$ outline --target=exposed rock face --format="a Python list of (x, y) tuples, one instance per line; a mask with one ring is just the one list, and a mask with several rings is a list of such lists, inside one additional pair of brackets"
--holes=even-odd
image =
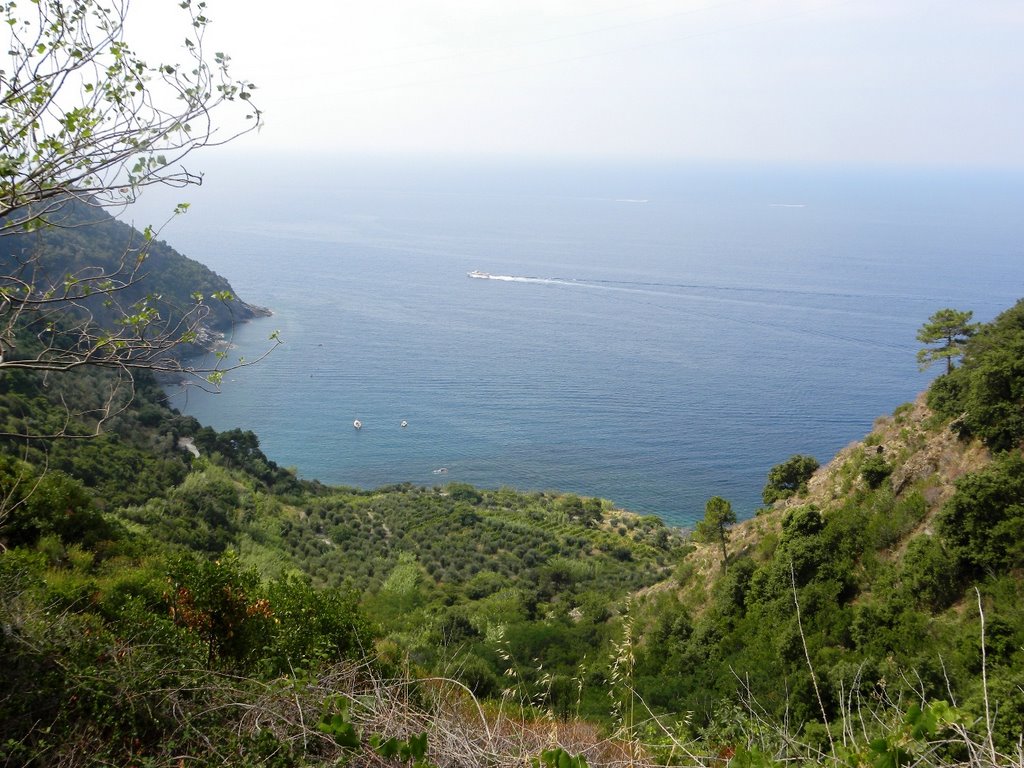
[(197, 458), (200, 457), (200, 452), (194, 442), (193, 438), (189, 437), (180, 437), (177, 443), (178, 448), (187, 451)]
[(783, 502), (784, 507), (816, 502), (824, 510), (850, 492), (855, 485), (864, 481), (856, 476), (851, 463), (873, 452), (881, 456), (894, 468), (888, 480), (896, 496), (915, 486), (926, 485), (922, 492), (929, 505), (929, 517), (952, 494), (957, 479), (984, 466), (991, 458), (987, 449), (978, 441), (962, 441), (946, 424), (938, 424), (922, 393), (914, 402), (900, 407), (893, 415), (877, 419), (872, 432), (863, 440), (846, 447), (830, 462), (815, 473), (808, 485), (810, 491), (804, 496)]

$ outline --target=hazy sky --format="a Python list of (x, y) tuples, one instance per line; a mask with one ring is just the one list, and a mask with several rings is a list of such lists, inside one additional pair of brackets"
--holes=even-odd
[[(776, 162), (1011, 167), (1024, 168), (1024, 2), (1018, 0), (498, 0), (209, 0), (211, 47), (231, 53), (236, 74), (256, 82), (267, 123), (260, 136), (245, 140), (245, 150), (342, 153), (521, 154)], [(131, 12), (136, 21), (163, 32), (165, 24), (152, 22), (154, 0), (136, 0)]]

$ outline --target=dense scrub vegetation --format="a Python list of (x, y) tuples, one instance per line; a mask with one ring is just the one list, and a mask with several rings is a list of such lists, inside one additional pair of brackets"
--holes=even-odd
[(1024, 299), (982, 328), (967, 344), (963, 364), (935, 382), (929, 392), (928, 404), (942, 415), (953, 420), (954, 426), (964, 437), (977, 436), (994, 450), (1007, 450), (1019, 447), (1024, 436)]
[[(625, 596), (670, 574), (684, 538), (655, 519), (614, 512), (599, 501), (568, 495), (479, 490), (460, 484), (428, 489), (406, 486), (364, 492), (300, 481), (263, 455), (255, 435), (240, 430), (218, 433), (162, 407), (160, 387), (142, 374), (136, 378), (135, 397), (104, 423), (100, 436), (86, 440), (5, 440), (0, 470), (4, 507), (0, 533), (5, 591), (3, 598), (4, 653), (21, 671), (4, 677), (0, 713), (11, 761), (89, 740), (89, 751), (103, 743), (114, 763), (129, 749), (151, 749), (176, 734), (175, 708), (187, 705), (165, 695), (168, 686), (197, 687), (208, 672), (270, 679), (354, 657), (377, 656), (377, 668), (455, 675), (481, 696), (500, 696), (511, 664), (525, 696), (541, 698), (564, 713), (574, 712), (572, 674), (588, 653), (605, 675), (612, 661), (596, 661), (614, 633)], [(106, 391), (105, 372), (83, 371), (51, 379), (27, 371), (0, 381), (0, 418), (32, 423), (65, 418), (70, 391), (82, 404)], [(606, 696), (596, 687), (587, 691), (585, 710), (597, 715), (607, 711)], [(96, 426), (91, 408), (75, 410), (76, 431), (89, 435)], [(183, 438), (200, 450), (199, 459), (182, 449)], [(109, 681), (91, 691), (95, 675)], [(69, 706), (64, 691), (80, 691)]]
[[(767, 766), (781, 758), (901, 766), (904, 754), (953, 763), (978, 746), (990, 762), (1016, 745), (1024, 718), (1024, 482), (1024, 465), (1011, 415), (1020, 402), (1022, 368), (1004, 356), (1024, 327), (1020, 304), (970, 339), (963, 365), (937, 380), (925, 405), (905, 405), (856, 446), (813, 475), (815, 460), (797, 455), (769, 473), (762, 514), (731, 529), (725, 570), (718, 540), (702, 546), (657, 520), (616, 510), (607, 502), (572, 495), (406, 485), (367, 491), (300, 481), (265, 456), (251, 431), (216, 432), (162, 406), (160, 386), (144, 374), (113, 416), (91, 405), (110, 389), (101, 371), (55, 376), (21, 371), (0, 378), (0, 421), (11, 436), (41, 431), (52, 421), (73, 418), (76, 433), (91, 434), (104, 417), (98, 438), (55, 441), (0, 436), (0, 649), (8, 663), (0, 680), (0, 753), (7, 764), (174, 764), (180, 754), (213, 764), (298, 765), (338, 759), (349, 749), (378, 749), (393, 736), (405, 745), (429, 723), (489, 742), (466, 765), (511, 742), (500, 724), (515, 714), (519, 765), (559, 740), (527, 735), (527, 723), (561, 723), (574, 754), (585, 750), (592, 761), (675, 762), (687, 753)], [(404, 685), (402, 724), (381, 720), (382, 695)], [(626, 738), (615, 753), (597, 729)], [(414, 680), (452, 680), (439, 688)]]
[[(707, 576), (690, 566), (679, 569), (682, 587), (647, 600), (645, 618), (648, 627), (636, 661), (637, 686), (649, 703), (690, 712), (712, 726), (739, 688), (770, 715), (806, 725), (807, 735), (824, 738), (823, 722), (837, 730), (854, 697), (892, 694), (923, 700), (953, 699), (980, 717), (986, 705), (985, 694), (999, 691), (999, 713), (993, 728), (1005, 746), (1019, 738), (1024, 717), (1024, 588), (1020, 576), (1024, 563), (1024, 458), (1020, 455), (1024, 429), (1015, 417), (1024, 399), (1024, 301), (1002, 315), (966, 343), (963, 365), (936, 380), (926, 398), (936, 413), (906, 405), (859, 446), (841, 455), (823, 474), (817, 492), (808, 492), (809, 475), (796, 471), (813, 460), (799, 455), (771, 470), (764, 501), (789, 498), (753, 522), (763, 533), (712, 585), (692, 583)], [(994, 455), (968, 467), (964, 462), (974, 439), (979, 437)], [(984, 663), (989, 689), (983, 687), (981, 627), (986, 614)]]

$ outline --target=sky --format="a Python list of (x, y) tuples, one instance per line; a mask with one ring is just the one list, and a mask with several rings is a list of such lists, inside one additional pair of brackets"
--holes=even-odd
[[(351, 0), (208, 0), (208, 46), (231, 54), (234, 74), (254, 82), (266, 122), (259, 135), (244, 138), (233, 151), (335, 155), (366, 154), (564, 157), (783, 164), (1024, 169), (1024, 3), (1019, 0), (378, 0), (357, 3)], [(183, 39), (161, 15), (177, 1), (136, 0), (129, 14), (137, 50), (148, 51)]]

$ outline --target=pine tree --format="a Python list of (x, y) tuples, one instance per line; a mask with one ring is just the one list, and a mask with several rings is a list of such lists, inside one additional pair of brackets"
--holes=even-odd
[(729, 536), (729, 527), (736, 523), (736, 516), (730, 502), (720, 496), (714, 496), (706, 503), (704, 519), (696, 524), (693, 536), (695, 540), (705, 543), (719, 543), (722, 551), (722, 567), (724, 573), (727, 569), (727, 551), (726, 547)]
[(977, 332), (978, 324), (970, 322), (973, 315), (973, 311), (961, 311), (945, 308), (933, 314), (917, 333), (917, 340), (926, 344), (944, 343), (942, 347), (921, 349), (917, 354), (918, 363), (923, 371), (935, 362), (944, 359), (947, 365), (947, 373), (953, 370), (953, 359), (963, 355), (965, 343)]

